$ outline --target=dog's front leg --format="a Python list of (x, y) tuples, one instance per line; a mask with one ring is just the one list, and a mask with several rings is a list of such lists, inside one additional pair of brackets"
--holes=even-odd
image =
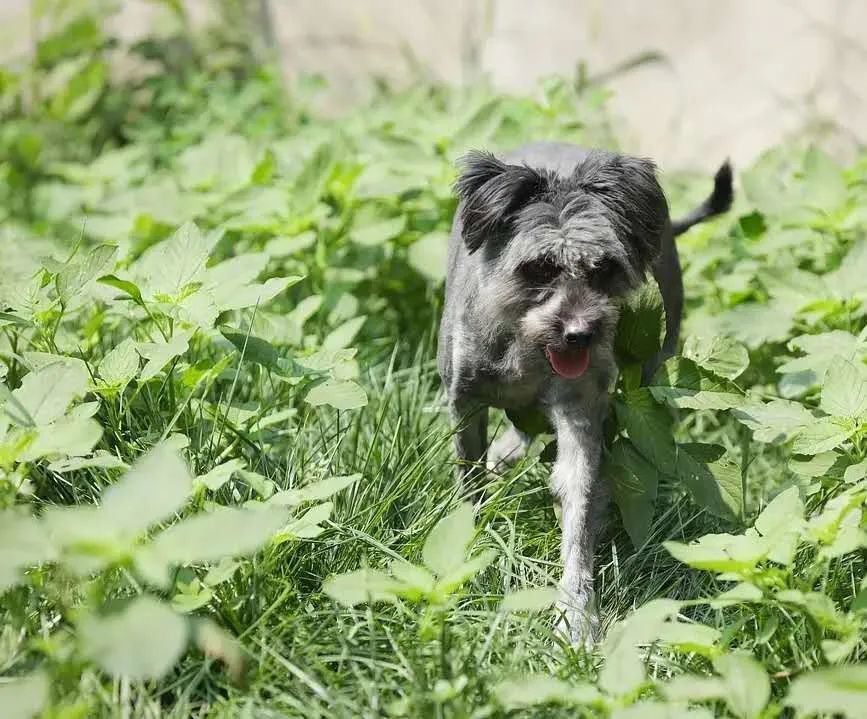
[(480, 489), (486, 468), (488, 407), (467, 398), (459, 397), (450, 401), (450, 411), (453, 423), (458, 427), (454, 437), (454, 444), (458, 462), (457, 475), (465, 495), (470, 495)]
[(564, 570), (561, 586), (561, 609), (564, 613), (564, 627), (573, 643), (593, 641), (597, 626), (597, 618), (591, 606), (593, 587), (593, 568), (595, 544), (607, 502), (607, 491), (599, 474), (602, 434), (605, 411), (604, 399), (593, 406), (555, 408), (551, 417), (557, 439), (557, 456), (551, 478), (552, 490), (561, 502), (562, 545), (561, 552)]

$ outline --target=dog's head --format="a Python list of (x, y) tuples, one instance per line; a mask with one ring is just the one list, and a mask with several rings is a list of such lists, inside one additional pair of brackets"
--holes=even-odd
[(507, 164), (486, 153), (472, 152), (463, 158), (456, 190), (462, 203), (459, 212), (463, 238), (469, 253), (482, 252), (480, 300), (493, 315), (499, 332), (505, 327), (527, 346), (544, 352), (553, 372), (569, 380), (583, 375), (590, 363), (593, 346), (612, 346), (622, 297), (645, 280), (647, 270), (659, 252), (669, 220), (667, 203), (651, 161), (596, 150), (567, 177), (521, 165)]

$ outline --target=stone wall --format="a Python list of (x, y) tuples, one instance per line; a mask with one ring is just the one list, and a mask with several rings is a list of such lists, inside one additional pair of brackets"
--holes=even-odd
[[(854, 0), (455, 0), (269, 0), (273, 33), (287, 77), (299, 72), (319, 72), (329, 80), (330, 88), (321, 102), (326, 110), (337, 111), (367, 94), (371, 74), (409, 83), (421, 74), (456, 84), (485, 77), (504, 90), (529, 91), (544, 74), (574, 72), (579, 61), (586, 61), (591, 76), (606, 75), (641, 54), (654, 59), (611, 78), (614, 111), (623, 119), (625, 147), (654, 157), (667, 166), (710, 169), (726, 154), (739, 164), (748, 162), (767, 146), (792, 133), (807, 129), (821, 136), (831, 151), (844, 156), (867, 137), (867, 2)], [(146, 0), (127, 0), (117, 21), (124, 34), (135, 34), (154, 13)], [(27, 9), (27, 0), (0, 0), (0, 22)], [(214, 5), (198, 0), (197, 14), (204, 17)]]

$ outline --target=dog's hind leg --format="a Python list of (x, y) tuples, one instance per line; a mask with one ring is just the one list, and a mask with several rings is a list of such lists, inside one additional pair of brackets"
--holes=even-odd
[(594, 406), (554, 408), (551, 417), (557, 439), (557, 456), (551, 477), (552, 491), (560, 498), (562, 533), (561, 554), (564, 567), (561, 588), (560, 607), (564, 614), (563, 627), (573, 644), (594, 641), (597, 625), (596, 613), (592, 608), (594, 554), (598, 533), (603, 521), (608, 498), (607, 488), (599, 474), (602, 438), (601, 433), (606, 409), (605, 398), (600, 396)]
[(487, 460), (487, 467), (492, 470), (499, 468), (512, 466), (523, 458), (531, 442), (531, 438), (510, 424), (506, 431), (494, 441), (488, 451)]

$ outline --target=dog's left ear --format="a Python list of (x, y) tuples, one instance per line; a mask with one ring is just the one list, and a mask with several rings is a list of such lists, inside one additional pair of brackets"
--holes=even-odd
[(455, 185), (455, 191), (462, 203), (460, 214), (463, 238), (470, 254), (476, 251), (489, 239), (501, 240), (510, 228), (514, 213), (548, 188), (548, 179), (546, 175), (526, 166), (505, 164), (488, 152), (470, 151), (457, 162), (462, 171)]
[(670, 221), (668, 205), (662, 188), (658, 181), (655, 163), (647, 159), (609, 153), (600, 153), (585, 162), (583, 176), (578, 178), (583, 189), (597, 197), (607, 209), (609, 217), (619, 238), (628, 249), (641, 272), (645, 271), (656, 258), (661, 249), (663, 234)]

